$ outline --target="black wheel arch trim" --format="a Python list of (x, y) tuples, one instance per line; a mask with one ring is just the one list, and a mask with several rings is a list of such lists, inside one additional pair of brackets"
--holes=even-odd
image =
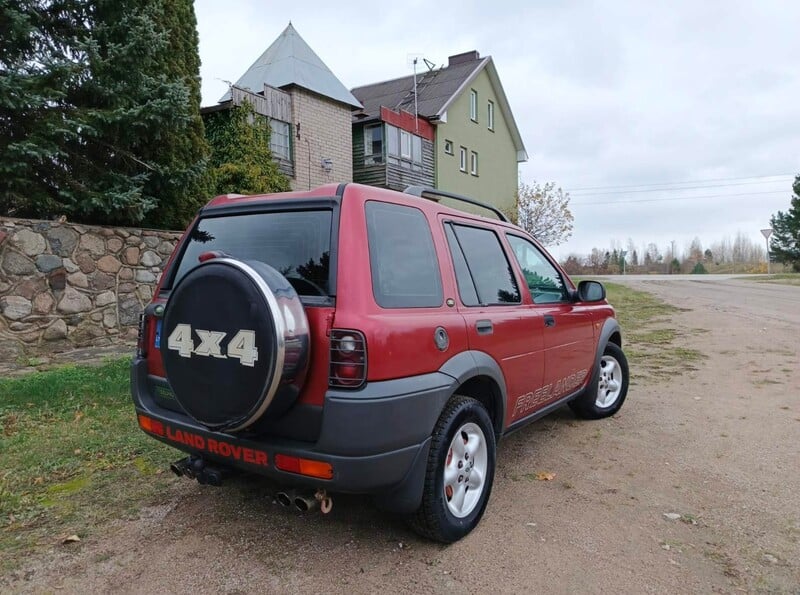
[[(604, 323), (598, 338), (592, 374), (591, 374), (589, 382), (586, 387), (594, 386), (599, 375), (600, 361), (604, 353), (606, 346), (609, 342), (614, 342), (618, 347), (622, 348), (622, 339), (621, 328), (618, 322), (615, 318), (607, 318)], [(616, 334), (619, 341), (611, 341), (611, 338)]]
[(492, 395), (495, 415), (493, 421), (496, 438), (501, 435), (504, 428), (508, 393), (503, 373), (497, 361), (485, 352), (474, 350), (468, 350), (460, 353), (451, 358), (438, 370), (454, 379), (453, 394), (458, 393), (458, 388), (472, 379), (483, 377), (487, 377), (493, 381), (498, 388), (498, 392)]

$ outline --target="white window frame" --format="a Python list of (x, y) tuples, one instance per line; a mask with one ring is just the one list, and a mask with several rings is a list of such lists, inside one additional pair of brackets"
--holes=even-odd
[(487, 126), (488, 130), (494, 131), (494, 101), (489, 100), (487, 104)]
[(399, 129), (393, 125), (387, 124), (386, 127), (386, 146), (387, 155), (396, 157), (400, 157), (400, 150)]
[(448, 140), (446, 139), (444, 143), (444, 152), (449, 155), (454, 155), (453, 142), (454, 141)]
[(475, 151), (471, 151), (470, 156), (470, 173), (474, 176), (478, 176), (478, 153)]
[(412, 134), (411, 137), (412, 157), (412, 161), (421, 165), (422, 161), (422, 137)]
[(270, 132), (270, 150), (273, 156), (287, 161), (291, 161), (291, 127), (289, 123), (280, 120), (269, 118)]
[(470, 119), (474, 122), (478, 123), (478, 92), (474, 89), (470, 89)]
[(460, 164), (459, 168), (461, 172), (466, 173), (467, 171), (467, 148), (462, 146), (460, 148)]
[(404, 130), (400, 130), (400, 158), (411, 160), (412, 158), (412, 147), (411, 134)]

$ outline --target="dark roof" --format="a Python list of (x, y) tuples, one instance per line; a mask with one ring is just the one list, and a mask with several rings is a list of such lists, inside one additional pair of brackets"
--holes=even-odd
[[(417, 74), (417, 113), (421, 116), (427, 118), (438, 116), (454, 95), (487, 58), (468, 61), (435, 70)], [(413, 113), (414, 109), (413, 83), (414, 77), (412, 75), (396, 79), (355, 88), (350, 91), (364, 106), (363, 114), (370, 118), (379, 116), (381, 105), (395, 110), (402, 109)]]
[[(472, 51), (449, 57), (449, 66), (429, 71), (417, 75), (417, 115), (434, 122), (444, 117), (448, 108), (483, 70), (487, 73), (495, 94), (499, 108), (508, 127), (517, 153), (517, 162), (527, 161), (528, 157), (524, 144), (491, 56), (480, 58), (477, 51)], [(365, 108), (353, 113), (353, 122), (369, 122), (380, 118), (380, 110), (381, 106), (397, 111), (401, 109), (414, 114), (414, 75), (352, 89), (352, 93)]]

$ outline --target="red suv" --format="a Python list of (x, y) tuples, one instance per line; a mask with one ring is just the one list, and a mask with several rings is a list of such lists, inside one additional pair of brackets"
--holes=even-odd
[[(437, 541), (454, 542), (476, 527), (487, 505), (495, 470), (496, 440), (567, 403), (580, 418), (612, 416), (623, 404), (628, 386), (628, 366), (621, 348), (621, 331), (601, 284), (585, 280), (576, 286), (532, 236), (508, 222), (496, 208), (431, 189), (411, 188), (402, 193), (354, 184), (324, 186), (312, 191), (256, 196), (220, 196), (203, 208), (178, 244), (153, 299), (143, 313), (137, 354), (132, 365), (132, 395), (143, 431), (191, 455), (171, 465), (174, 472), (217, 486), (233, 469), (263, 474), (285, 486), (277, 500), (302, 509), (331, 506), (330, 492), (371, 493), (382, 508), (409, 516), (416, 531)], [(489, 208), (500, 220), (479, 216), (442, 205), (443, 197)]]

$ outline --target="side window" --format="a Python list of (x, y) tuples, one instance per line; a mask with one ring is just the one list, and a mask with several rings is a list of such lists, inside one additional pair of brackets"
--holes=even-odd
[(373, 292), (377, 304), (384, 308), (425, 307), (438, 307), (444, 302), (440, 271), (431, 233), (425, 215), (416, 208), (373, 201), (368, 201), (365, 205)]
[(445, 231), (453, 261), (459, 294), (461, 298), (462, 303), (467, 306), (475, 306), (480, 305), (474, 283), (461, 248), (450, 224), (445, 224)]
[[(479, 303), (485, 305), (512, 304), (521, 303), (521, 296), (511, 267), (497, 235), (492, 230), (462, 225), (453, 225), (456, 238), (462, 250), (469, 273), (473, 281)], [(462, 301), (466, 302), (462, 293)]]
[(566, 294), (564, 282), (558, 271), (547, 259), (535, 244), (521, 237), (509, 234), (507, 237), (530, 291), (534, 303), (551, 303), (566, 300)]

